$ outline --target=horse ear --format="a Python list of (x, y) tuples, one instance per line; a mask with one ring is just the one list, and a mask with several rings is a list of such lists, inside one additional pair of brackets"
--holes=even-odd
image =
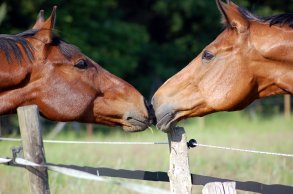
[(33, 29), (40, 29), (42, 26), (45, 20), (44, 15), (44, 10), (40, 10), (39, 14), (38, 15), (37, 21), (36, 22), (32, 28)]
[(43, 26), (42, 28), (44, 29), (53, 30), (55, 26), (56, 16), (56, 12), (57, 6), (54, 6), (51, 14), (49, 18), (45, 21)]
[(34, 27), (36, 26), (37, 27), (33, 29), (38, 29), (39, 31), (36, 36), (40, 40), (44, 43), (47, 44), (52, 42), (53, 36), (53, 32), (55, 25), (56, 16), (56, 12), (57, 6), (54, 6), (52, 12), (50, 16), (46, 21), (42, 21), (43, 16), (42, 15), (44, 13), (39, 13), (41, 14), (40, 18), (37, 21)]
[(223, 17), (223, 23), (228, 27), (235, 28), (240, 33), (244, 32), (248, 29), (249, 25), (249, 21), (243, 15), (240, 11), (240, 10), (239, 6), (238, 6), (231, 1), (229, 0), (227, 0), (227, 3), (222, 2), (222, 0), (216, 0), (216, 2), (221, 13)]

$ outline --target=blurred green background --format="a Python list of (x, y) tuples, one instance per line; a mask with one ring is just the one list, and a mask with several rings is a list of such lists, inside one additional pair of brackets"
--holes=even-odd
[[(28, 29), (35, 23), (39, 10), (44, 9), (48, 18), (54, 5), (58, 5), (56, 27), (56, 31), (64, 40), (77, 46), (88, 56), (93, 59), (106, 69), (131, 83), (149, 100), (158, 87), (166, 80), (184, 67), (208, 44), (223, 30), (220, 20), (220, 14), (214, 0), (128, 0), (49, 0), (0, 0), (0, 33), (7, 34), (16, 34)], [(292, 0), (277, 1), (273, 0), (237, 0), (236, 3), (248, 9), (257, 15), (264, 16), (287, 12), (293, 12), (293, 4)], [(259, 114), (266, 116), (283, 112), (283, 96), (278, 96), (259, 101), (250, 106), (246, 111), (252, 118)], [(17, 126), (17, 121), (9, 118), (1, 118), (2, 133), (11, 133)], [(43, 122), (46, 126), (50, 127), (50, 122)], [(102, 128), (107, 132), (109, 128)]]
[[(53, 6), (58, 5), (56, 27), (56, 31), (64, 40), (77, 46), (88, 56), (93, 59), (106, 69), (133, 84), (146, 98), (150, 99), (156, 89), (167, 79), (185, 66), (208, 44), (223, 30), (220, 21), (220, 15), (214, 0), (77, 0), (51, 1), (39, 0), (0, 0), (0, 34), (16, 34), (30, 28), (34, 23), (40, 9), (44, 9), (46, 16), (50, 15)], [(293, 117), (283, 117), (284, 96), (278, 96), (256, 101), (243, 111), (231, 113), (217, 113), (201, 118), (189, 119), (178, 124), (185, 127), (188, 138), (195, 138), (201, 143), (220, 145), (251, 149), (289, 153), (293, 151)], [(192, 173), (246, 181), (256, 181), (268, 184), (282, 184), (293, 185), (293, 160), (289, 158), (238, 153), (198, 148), (190, 151), (190, 164)], [(45, 144), (46, 156), (48, 162), (104, 167), (147, 170), (154, 171), (168, 171), (168, 146), (109, 146), (85, 145), (81, 146)], [(61, 133), (51, 135), (53, 130), (59, 123), (42, 119), (42, 124), (44, 131), (44, 138), (53, 138), (69, 140), (122, 141), (167, 141), (167, 136), (155, 129), (133, 134), (125, 133), (121, 129), (95, 125), (91, 134), (86, 133), (86, 125), (73, 122), (67, 123)], [(50, 172), (51, 193), (122, 193), (131, 193), (119, 187), (71, 178)], [(236, 3), (248, 9), (259, 16), (267, 16), (278, 13), (293, 12), (293, 0), (235, 0)], [(0, 194), (28, 193), (28, 184), (23, 180), (24, 170), (4, 166), (0, 166)], [(0, 136), (11, 137), (19, 137), (17, 116), (9, 115), (0, 117)], [(0, 141), (0, 157), (10, 156), (10, 148), (20, 143)], [(168, 183), (139, 182), (140, 183), (168, 189)]]
[[(85, 54), (93, 59), (106, 69), (128, 81), (147, 97), (151, 97), (154, 91), (161, 83), (184, 67), (210, 42), (221, 32), (220, 15), (214, 0), (101, 0), (34, 0), (0, 0), (0, 34), (15, 34), (30, 28), (34, 23), (40, 9), (44, 9), (46, 16), (50, 15), (53, 6), (58, 5), (56, 29), (60, 36), (67, 41), (78, 46)], [(270, 0), (238, 0), (234, 2), (261, 16), (265, 16), (285, 12), (293, 12), (293, 0), (284, 0), (280, 1)]]

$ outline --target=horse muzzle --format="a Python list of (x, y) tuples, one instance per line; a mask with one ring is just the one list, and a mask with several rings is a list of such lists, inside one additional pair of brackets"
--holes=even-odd
[(135, 112), (129, 112), (131, 113), (126, 113), (123, 118), (123, 119), (127, 124), (123, 126), (123, 129), (128, 132), (137, 132), (145, 130), (145, 129), (151, 125), (151, 122), (149, 118), (146, 118), (141, 115), (137, 114), (133, 113)]
[(156, 126), (161, 130), (164, 132), (167, 132), (176, 125), (176, 121), (175, 116), (176, 115), (172, 106), (166, 105), (162, 105), (164, 106), (161, 106), (157, 109), (155, 109), (155, 113), (157, 121)]

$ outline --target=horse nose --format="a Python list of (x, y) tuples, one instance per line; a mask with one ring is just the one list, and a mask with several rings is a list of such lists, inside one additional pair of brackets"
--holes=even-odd
[(172, 106), (168, 105), (163, 105), (156, 109), (156, 114), (157, 122), (156, 126), (163, 131), (166, 131), (171, 127), (172, 121), (173, 120), (175, 116), (174, 109)]
[(156, 125), (160, 130), (164, 131), (168, 131), (172, 124), (173, 124), (172, 121), (175, 115), (174, 111), (174, 107), (168, 103), (165, 102), (167, 101), (162, 100), (161, 95), (157, 95), (159, 94), (157, 93), (153, 96), (152, 101), (153, 108), (155, 112), (156, 121)]
[(149, 116), (150, 125), (151, 124), (155, 125), (157, 124), (157, 120), (156, 118), (154, 109), (152, 104), (150, 103), (145, 99), (144, 98), (145, 105), (147, 109)]

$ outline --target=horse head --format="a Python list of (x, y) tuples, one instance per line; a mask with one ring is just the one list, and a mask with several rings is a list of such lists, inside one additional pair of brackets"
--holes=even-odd
[[(0, 72), (0, 80), (6, 80), (5, 86), (0, 84), (0, 100), (4, 102), (0, 107), (0, 114), (12, 112), (19, 106), (31, 104), (37, 104), (40, 111), (43, 116), (52, 120), (63, 121), (76, 121), (109, 125), (112, 126), (122, 126), (125, 131), (140, 131), (145, 129), (150, 123), (148, 108), (149, 108), (144, 98), (132, 85), (110, 73), (104, 69), (84, 54), (75, 46), (64, 41), (54, 33), (54, 28), (56, 16), (56, 7), (54, 7), (52, 13), (49, 18), (45, 20), (43, 11), (40, 11), (38, 18), (32, 29), (10, 38), (16, 38), (14, 44), (21, 52), (14, 52), (12, 59), (9, 64), (5, 64), (6, 72)], [(22, 60), (16, 60), (18, 59), (20, 54), (22, 55)]]
[[(157, 126), (163, 130), (167, 130), (178, 121), (189, 117), (202, 116), (215, 112), (222, 111), (232, 111), (242, 109), (256, 99), (268, 96), (293, 92), (293, 53), (288, 51), (292, 49), (293, 33), (291, 27), (276, 19), (282, 17), (289, 23), (289, 16), (284, 17), (287, 14), (262, 19), (255, 16), (246, 10), (229, 1), (225, 3), (220, 0), (216, 0), (217, 4), (222, 16), (222, 20), (225, 27), (224, 31), (211, 43), (203, 49), (201, 53), (194, 59), (183, 69), (164, 83), (157, 91), (152, 100), (158, 122)], [(287, 43), (291, 41), (291, 45)]]

